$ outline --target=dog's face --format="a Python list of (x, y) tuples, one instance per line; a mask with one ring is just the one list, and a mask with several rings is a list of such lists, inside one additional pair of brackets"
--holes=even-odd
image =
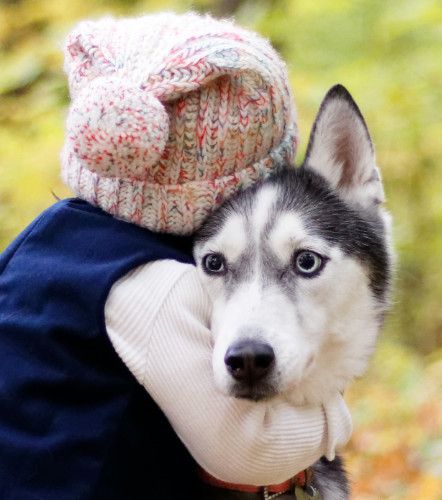
[(216, 382), (221, 390), (232, 396), (256, 400), (281, 395), (296, 403), (325, 401), (328, 396), (344, 389), (352, 379), (362, 373), (373, 350), (387, 304), (390, 260), (387, 236), (388, 217), (379, 206), (383, 198), (382, 185), (375, 165), (373, 147), (362, 116), (347, 91), (338, 85), (327, 94), (314, 125), (304, 165), (300, 169), (288, 168), (259, 187), (245, 191), (216, 211), (196, 237), (195, 258), (204, 284), (213, 301), (212, 329), (214, 341), (213, 365)]

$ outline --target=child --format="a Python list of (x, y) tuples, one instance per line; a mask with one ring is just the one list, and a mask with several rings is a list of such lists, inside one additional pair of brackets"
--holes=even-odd
[(106, 19), (81, 23), (68, 38), (65, 64), (72, 99), (62, 157), (62, 176), (79, 198), (58, 202), (35, 220), (11, 245), (0, 258), (0, 486), (3, 499), (153, 499), (188, 498), (196, 460), (203, 469), (221, 480), (262, 486), (286, 480), (324, 455), (333, 459), (335, 448), (345, 444), (351, 432), (350, 417), (340, 394), (335, 394), (324, 407), (294, 407), (282, 397), (257, 403), (225, 397), (216, 391), (211, 372), (210, 303), (202, 290), (192, 263), (190, 235), (225, 198), (265, 178), (280, 162), (293, 160), (297, 143), (296, 117), (284, 64), (265, 40), (230, 23), (196, 15), (160, 14), (132, 19)]

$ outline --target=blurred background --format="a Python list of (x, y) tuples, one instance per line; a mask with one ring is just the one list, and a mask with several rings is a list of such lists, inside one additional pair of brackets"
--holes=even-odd
[(355, 383), (346, 395), (354, 420), (354, 433), (345, 453), (354, 484), (353, 498), (360, 500), (391, 499), (442, 499), (442, 90), (442, 3), (438, 0), (313, 0), (159, 0), (0, 0), (0, 251), (35, 217), (55, 201), (54, 195), (63, 198), (71, 195), (59, 180), (59, 152), (63, 142), (64, 119), (69, 100), (62, 64), (61, 46), (67, 33), (76, 21), (86, 17), (133, 15), (167, 9), (179, 12), (190, 9), (235, 18), (239, 24), (256, 30), (270, 39), (287, 63), (300, 119), (301, 146), (296, 163), (302, 162), (311, 125), (324, 94), (334, 83), (342, 83), (350, 90), (365, 116), (375, 144), (378, 161), (384, 176), (388, 208), (394, 216), (396, 245), (398, 256), (395, 302), (367, 376)]

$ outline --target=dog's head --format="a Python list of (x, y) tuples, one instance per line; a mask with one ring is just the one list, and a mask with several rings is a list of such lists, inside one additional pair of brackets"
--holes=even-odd
[(324, 401), (330, 395), (344, 390), (353, 378), (362, 374), (373, 350), (388, 302), (391, 259), (389, 240), (389, 216), (380, 206), (385, 198), (370, 136), (362, 115), (347, 90), (338, 84), (330, 90), (322, 103), (313, 127), (304, 163), (300, 168), (288, 167), (258, 187), (247, 190), (225, 204), (212, 215), (196, 237), (195, 258), (204, 284), (213, 301), (212, 329), (214, 340), (213, 367), (217, 385), (228, 395), (257, 400), (281, 394), (297, 404)]

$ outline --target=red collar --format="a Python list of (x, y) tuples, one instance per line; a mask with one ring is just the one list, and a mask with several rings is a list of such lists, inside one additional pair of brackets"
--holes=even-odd
[(302, 488), (310, 485), (313, 475), (313, 471), (309, 468), (297, 474), (292, 478), (282, 483), (274, 485), (264, 486), (260, 486), (236, 484), (222, 481), (214, 477), (207, 472), (200, 468), (198, 470), (198, 476), (201, 481), (215, 487), (244, 492), (254, 492), (258, 493), (265, 490), (269, 493), (283, 493), (295, 488), (296, 487), (300, 487)]

